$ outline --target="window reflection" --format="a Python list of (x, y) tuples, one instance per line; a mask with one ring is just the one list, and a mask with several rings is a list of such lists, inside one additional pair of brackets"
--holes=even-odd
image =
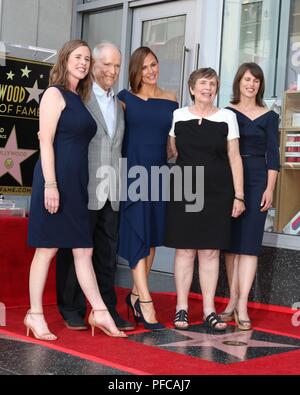
[(122, 8), (98, 12), (84, 14), (83, 23), (83, 35), (82, 33), (83, 40), (87, 41), (92, 49), (97, 44), (102, 41), (109, 41), (115, 44), (120, 47), (121, 41), (122, 17)]
[[(290, 34), (289, 51), (287, 73), (287, 79), (286, 88), (289, 89), (296, 90), (296, 89), (300, 90), (300, 77), (297, 76), (300, 75), (300, 0), (293, 0), (291, 8), (290, 25)], [(299, 77), (299, 82), (297, 81)]]
[(239, 51), (240, 59), (239, 63), (246, 61), (253, 61), (255, 57), (258, 57), (262, 23), (262, 2), (258, 2), (251, 4), (243, 4), (241, 12), (240, 44)]
[(165, 18), (147, 21), (143, 23), (142, 45), (149, 46), (156, 54), (160, 63), (160, 73), (159, 84), (166, 89), (176, 91), (177, 98), (179, 96), (179, 92), (181, 68), (181, 60), (182, 52), (185, 36), (185, 28), (186, 16), (177, 16), (175, 17)]
[(230, 100), (232, 89), (232, 83), (236, 70), (241, 63), (251, 61), (257, 62), (263, 69), (266, 77), (266, 87), (265, 98), (271, 98), (274, 93), (274, 83), (276, 78), (278, 30), (280, 13), (280, 0), (274, 0), (250, 1), (238, 0), (225, 0), (221, 62), (221, 86), (219, 98), (219, 105), (226, 106)]

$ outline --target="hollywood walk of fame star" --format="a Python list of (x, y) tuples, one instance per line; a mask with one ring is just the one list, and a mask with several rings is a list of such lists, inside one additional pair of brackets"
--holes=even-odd
[(259, 348), (300, 348), (300, 346), (257, 340), (251, 338), (253, 331), (239, 331), (231, 333), (217, 334), (218, 335), (189, 331), (180, 331), (180, 334), (188, 337), (189, 339), (163, 344), (159, 344), (159, 347), (174, 347), (178, 348), (199, 347), (214, 348), (233, 356), (241, 360), (245, 359), (248, 347)]
[(15, 73), (14, 75), (12, 71), (8, 72), (10, 73), (6, 73), (7, 75), (7, 80), (13, 80), (13, 78), (15, 75)]
[(29, 78), (29, 73), (33, 72), (31, 71), (33, 70), (29, 70), (26, 64), (26, 67), (24, 69), (20, 69), (22, 73), (22, 74), (21, 78), (25, 77)]
[(25, 88), (29, 93), (30, 94), (27, 100), (27, 103), (31, 102), (29, 101), (35, 100), (39, 105), (39, 96), (43, 91), (43, 89), (39, 89), (38, 86), (38, 81), (36, 80), (33, 87), (31, 88)]
[(5, 147), (0, 148), (0, 177), (7, 173), (8, 173), (22, 186), (22, 177), (21, 173), (20, 164), (34, 154), (38, 150), (33, 150), (18, 148), (16, 134), (16, 130), (14, 126)]

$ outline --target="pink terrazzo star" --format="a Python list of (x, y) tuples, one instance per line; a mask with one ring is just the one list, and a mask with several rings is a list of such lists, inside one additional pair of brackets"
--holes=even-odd
[(22, 178), (20, 164), (21, 163), (37, 152), (37, 150), (33, 150), (18, 148), (15, 125), (14, 126), (5, 147), (0, 148), (0, 177), (7, 173), (11, 175), (21, 186), (22, 184)]

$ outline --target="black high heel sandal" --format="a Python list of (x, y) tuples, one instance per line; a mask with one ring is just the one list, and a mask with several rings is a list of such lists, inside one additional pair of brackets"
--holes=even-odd
[(134, 305), (134, 309), (140, 314), (141, 322), (142, 322), (145, 329), (154, 330), (164, 329), (165, 327), (164, 325), (158, 322), (154, 323), (150, 323), (146, 321), (143, 315), (141, 308), (140, 303), (153, 303), (153, 301), (152, 300), (148, 301), (140, 301), (138, 298)]
[[(214, 331), (220, 332), (224, 331), (222, 332), (226, 331), (227, 327), (227, 324), (223, 321), (220, 318), (215, 312), (213, 312), (206, 317), (206, 319), (204, 316), (204, 323), (206, 327)], [(224, 324), (224, 327), (220, 327), (216, 326), (219, 324)]]
[(141, 317), (141, 316), (136, 314), (136, 311), (132, 303), (131, 299), (131, 295), (139, 297), (137, 296), (140, 296), (134, 293), (131, 292), (126, 296), (125, 301), (127, 305), (127, 310), (128, 318), (130, 318), (130, 309), (131, 309), (135, 322), (138, 323), (142, 322)]
[[(181, 330), (185, 330), (189, 329), (188, 314), (188, 313), (186, 310), (182, 309), (178, 311), (177, 311), (175, 315), (174, 324), (175, 329)], [(183, 324), (185, 325), (178, 325), (179, 323)]]

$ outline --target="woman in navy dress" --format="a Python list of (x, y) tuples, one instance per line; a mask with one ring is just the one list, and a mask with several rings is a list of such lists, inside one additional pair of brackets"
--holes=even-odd
[[(178, 107), (175, 94), (161, 89), (157, 84), (159, 73), (158, 58), (148, 47), (139, 47), (131, 56), (129, 68), (131, 91), (124, 90), (119, 93), (118, 97), (123, 103), (125, 111), (125, 135), (123, 145), (123, 155), (127, 160), (128, 176), (126, 194), (131, 196), (126, 196), (121, 206), (120, 212), (119, 255), (127, 260), (132, 270), (134, 283), (132, 291), (126, 298), (126, 302), (133, 312), (136, 318), (141, 320), (147, 329), (159, 329), (164, 326), (157, 322), (154, 308), (148, 286), (147, 278), (152, 266), (156, 246), (164, 245), (166, 204), (161, 198), (161, 185), (159, 185), (160, 190), (151, 191), (151, 182), (150, 177), (153, 166), (162, 166), (167, 165), (167, 144), (168, 134), (171, 127), (173, 111)], [(130, 178), (130, 169), (134, 166), (142, 166), (147, 175), (145, 180), (148, 185), (143, 184), (138, 192), (140, 196), (135, 199), (130, 194), (134, 188), (134, 179)], [(151, 192), (158, 192), (158, 201), (151, 201)], [(133, 177), (138, 178), (139, 174)]]
[(90, 141), (96, 133), (96, 123), (84, 104), (90, 95), (92, 81), (91, 74), (91, 51), (87, 44), (80, 40), (74, 40), (66, 43), (59, 53), (58, 60), (51, 72), (50, 79), (50, 86), (44, 93), (40, 106), (40, 131), (39, 135), (41, 156), (36, 165), (34, 173), (29, 222), (29, 244), (37, 248), (31, 265), (29, 282), (31, 307), (24, 320), (28, 337), (30, 330), (37, 339), (52, 341), (56, 340), (56, 336), (49, 331), (43, 312), (42, 297), (50, 263), (59, 248), (72, 248), (77, 276), (82, 289), (93, 308), (89, 320), (93, 333), (96, 326), (110, 336), (125, 336), (116, 327), (100, 295), (92, 263), (92, 255), (93, 245), (87, 205), (88, 201), (87, 185), (88, 181), (88, 146)]
[(265, 86), (263, 71), (256, 63), (244, 63), (239, 67), (233, 83), (233, 99), (229, 108), (236, 114), (240, 132), (240, 150), (243, 162), (244, 174), (244, 187), (246, 212), (240, 217), (233, 220), (232, 237), (231, 247), (226, 255), (226, 263), (227, 273), (230, 289), (230, 300), (225, 310), (221, 315), (223, 320), (229, 321), (234, 318), (240, 330), (250, 330), (252, 326), (247, 311), (248, 296), (256, 273), (258, 258), (261, 248), (267, 211), (271, 207), (276, 180), (279, 169), (279, 133), (278, 129), (279, 125), (278, 115), (273, 111), (269, 111), (263, 103), (263, 97)]

